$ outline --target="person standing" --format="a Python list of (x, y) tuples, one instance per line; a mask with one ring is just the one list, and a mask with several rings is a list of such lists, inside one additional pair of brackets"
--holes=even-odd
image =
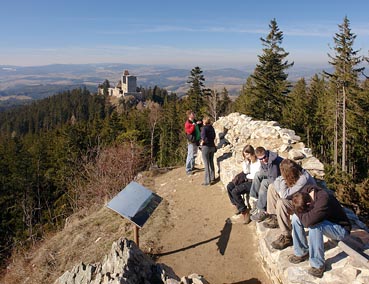
[(242, 196), (244, 194), (249, 195), (251, 186), (255, 175), (260, 169), (260, 161), (256, 157), (254, 148), (250, 145), (246, 145), (243, 149), (242, 153), (244, 160), (242, 163), (242, 167), (243, 171), (235, 176), (234, 178), (227, 186), (228, 195), (231, 202), (237, 209), (236, 215), (232, 216), (230, 219), (232, 223), (242, 223), (246, 224), (250, 222), (250, 214), (244, 199)]
[(200, 121), (196, 121), (195, 117), (195, 113), (191, 110), (187, 110), (189, 111), (186, 111), (187, 119), (185, 123), (185, 132), (187, 137), (188, 147), (186, 162), (186, 173), (187, 175), (191, 175), (194, 169), (196, 154), (197, 156), (199, 142), (201, 137), (200, 132), (200, 126), (202, 122)]
[(215, 178), (214, 165), (214, 154), (216, 151), (215, 143), (214, 141), (216, 136), (215, 131), (212, 125), (211, 126), (211, 121), (209, 117), (204, 117), (203, 122), (203, 126), (201, 130), (201, 140), (200, 145), (201, 145), (203, 164), (204, 162), (205, 174), (204, 183), (201, 185), (207, 186), (214, 182)]
[[(325, 271), (324, 245), (323, 236), (324, 235), (331, 239), (339, 241), (342, 240), (350, 234), (351, 228), (351, 224), (344, 210), (334, 195), (317, 186), (311, 185), (306, 185), (298, 192), (292, 196), (292, 202), (295, 214), (292, 217), (292, 230), (294, 254), (289, 256), (289, 262), (296, 264), (309, 259), (311, 267), (308, 271), (310, 275), (321, 278)], [(309, 241), (307, 238), (305, 228), (309, 228)]]

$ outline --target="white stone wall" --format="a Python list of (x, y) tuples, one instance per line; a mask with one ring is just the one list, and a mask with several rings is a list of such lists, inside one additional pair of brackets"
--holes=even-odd
[(323, 179), (324, 175), (324, 166), (317, 158), (313, 157), (311, 149), (306, 147), (304, 143), (300, 141), (300, 137), (296, 135), (294, 131), (289, 129), (283, 128), (275, 121), (267, 121), (253, 120), (251, 117), (237, 113), (233, 113), (225, 117), (222, 117), (213, 124), (216, 134), (216, 145), (218, 145), (218, 150), (215, 156), (216, 172), (218, 172), (221, 180), (225, 186), (231, 181), (234, 176), (242, 170), (241, 166), (242, 158), (242, 149), (247, 144), (251, 144), (254, 148), (261, 146), (269, 150), (276, 152), (282, 157), (292, 159), (301, 164), (303, 168), (307, 169), (313, 176), (319, 179)]

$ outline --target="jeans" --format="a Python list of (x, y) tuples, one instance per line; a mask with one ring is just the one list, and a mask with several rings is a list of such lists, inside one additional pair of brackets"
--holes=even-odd
[(228, 195), (230, 200), (232, 204), (236, 206), (238, 211), (241, 213), (245, 211), (247, 207), (243, 198), (242, 199), (242, 194), (249, 194), (250, 192), (251, 184), (253, 183), (249, 182), (245, 182), (240, 184), (236, 186), (233, 182), (230, 182), (227, 186)]
[(340, 225), (331, 222), (327, 220), (325, 220), (313, 226), (309, 227), (309, 242), (307, 242), (306, 234), (303, 226), (299, 218), (294, 214), (292, 217), (292, 234), (293, 238), (294, 254), (297, 256), (302, 256), (309, 252), (309, 258), (311, 267), (318, 268), (322, 267), (325, 263), (324, 252), (324, 246), (323, 235), (324, 235), (331, 239), (336, 240), (341, 240), (345, 238), (349, 233)]
[(205, 171), (205, 175), (204, 184), (209, 184), (215, 180), (214, 165), (214, 159), (215, 147), (202, 146), (202, 157), (204, 165)]
[(186, 161), (186, 172), (188, 173), (192, 171), (194, 167), (195, 163), (195, 158), (197, 154), (198, 148), (197, 144), (195, 143), (188, 143), (188, 149)]
[(261, 172), (257, 172), (254, 177), (250, 191), (250, 196), (255, 198), (258, 199), (256, 207), (260, 210), (266, 210), (267, 200), (267, 194), (269, 183), (269, 182), (266, 175)]

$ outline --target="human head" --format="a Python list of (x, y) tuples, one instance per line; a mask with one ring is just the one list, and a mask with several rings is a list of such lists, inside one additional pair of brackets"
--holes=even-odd
[(255, 154), (257, 158), (258, 159), (262, 162), (266, 164), (267, 162), (268, 164), (269, 155), (269, 151), (265, 150), (265, 148), (260, 146), (255, 149)]
[(308, 193), (304, 192), (296, 192), (292, 197), (292, 204), (293, 208), (296, 213), (302, 213), (308, 211), (309, 206), (312, 201), (312, 199), (310, 195)]
[(206, 115), (203, 119), (203, 124), (206, 125), (210, 125), (211, 123), (211, 119), (207, 116)]
[(288, 159), (284, 159), (280, 164), (280, 168), (281, 174), (285, 181), (288, 187), (292, 187), (297, 181), (302, 173), (302, 169), (300, 165), (298, 165), (295, 161)]
[(193, 111), (192, 110), (188, 110), (187, 109), (186, 114), (189, 120), (193, 120), (195, 117), (195, 115)]
[(245, 160), (246, 159), (247, 159), (249, 155), (254, 156), (255, 156), (255, 152), (254, 148), (250, 145), (249, 144), (247, 145), (243, 148), (242, 154)]

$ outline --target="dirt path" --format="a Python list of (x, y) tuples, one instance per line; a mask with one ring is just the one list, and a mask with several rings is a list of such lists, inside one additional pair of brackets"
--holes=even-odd
[[(204, 172), (200, 170), (190, 177), (186, 176), (184, 168), (178, 168), (157, 177), (153, 186), (159, 195), (163, 197), (166, 202), (167, 215), (164, 222), (162, 216), (155, 220), (156, 211), (152, 217), (151, 224), (161, 221), (161, 225), (155, 224), (156, 230), (154, 253), (155, 251), (159, 257), (157, 261), (172, 267), (177, 275), (182, 276), (197, 273), (202, 275), (211, 283), (232, 283), (245, 284), (270, 283), (262, 269), (260, 260), (258, 256), (254, 223), (246, 225), (238, 224), (232, 225), (224, 221), (232, 215), (234, 211), (220, 182), (211, 186), (202, 186)], [(155, 238), (146, 232), (146, 237)]]

